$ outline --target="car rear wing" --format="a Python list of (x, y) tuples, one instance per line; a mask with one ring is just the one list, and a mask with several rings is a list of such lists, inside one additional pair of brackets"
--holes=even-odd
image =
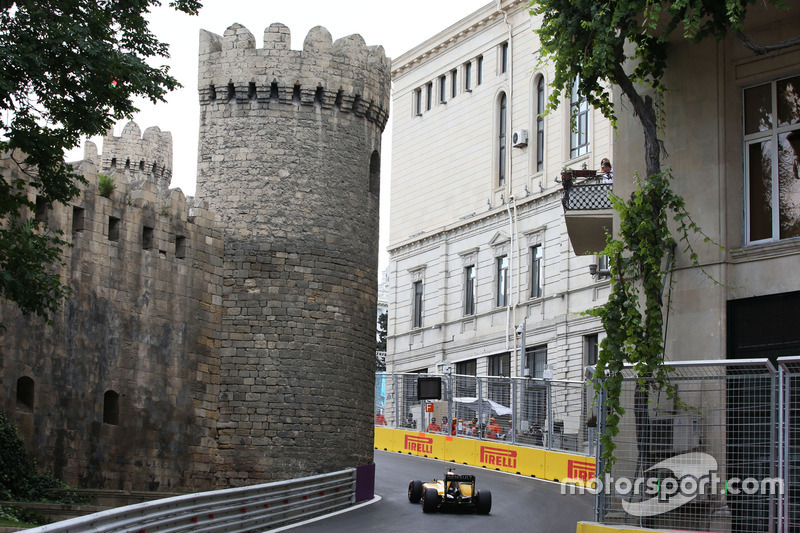
[(476, 476), (472, 475), (461, 475), (448, 473), (445, 477), (445, 482), (455, 481), (456, 482), (460, 482), (475, 483)]

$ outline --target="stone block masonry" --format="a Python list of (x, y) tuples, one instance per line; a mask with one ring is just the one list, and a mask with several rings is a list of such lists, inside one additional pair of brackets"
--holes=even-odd
[(220, 370), (219, 475), (235, 485), (335, 470), (373, 462), (371, 398), (373, 394), (377, 276), (380, 138), (387, 119), (390, 83), (389, 62), (380, 47), (367, 47), (359, 35), (333, 41), (325, 28), (310, 30), (301, 52), (291, 50), (289, 29), (274, 23), (264, 32), (264, 47), (257, 50), (252, 33), (235, 23), (222, 36), (201, 32), (199, 78), (201, 117), (197, 191), (214, 211), (225, 234)]
[[(72, 296), (48, 326), (37, 318), (23, 317), (15, 306), (0, 300), (0, 315), (6, 331), (0, 332), (0, 406), (15, 423), (40, 466), (74, 487), (165, 491), (214, 488), (216, 484), (216, 421), (218, 417), (219, 371), (218, 338), (221, 312), (222, 254), (223, 239), (212, 214), (202, 205), (190, 207), (181, 190), (165, 188), (161, 170), (172, 166), (171, 144), (150, 151), (151, 138), (171, 138), (153, 127), (142, 137), (137, 124), (128, 123), (121, 137), (106, 136), (102, 158), (93, 143), (86, 143), (85, 158), (75, 168), (88, 181), (72, 204), (30, 214), (47, 219), (51, 227), (62, 231), (72, 246), (63, 250), (62, 280), (72, 287)], [(117, 188), (107, 197), (100, 196), (97, 185), (100, 172), (112, 177)], [(10, 175), (25, 177), (13, 161), (3, 158), (0, 167)], [(36, 191), (31, 189), (28, 196), (35, 202)], [(154, 173), (152, 160), (159, 163)]]
[[(373, 457), (373, 410), (381, 135), (388, 117), (391, 66), (381, 47), (368, 47), (357, 34), (333, 42), (325, 28), (311, 29), (301, 51), (291, 50), (289, 28), (275, 23), (264, 32), (264, 48), (256, 49), (253, 34), (236, 23), (222, 36), (201, 32), (199, 77), (201, 121), (196, 199), (169, 188), (172, 165), (171, 134), (129, 123), (119, 137), (106, 136), (102, 155), (91, 142), (76, 169), (89, 181), (73, 204), (30, 213), (64, 232), (74, 246), (65, 250), (61, 275), (72, 287), (72, 297), (50, 325), (20, 314), (16, 307), (0, 299), (1, 320), (7, 329), (0, 333), (0, 406), (17, 425), (40, 465), (71, 485), (91, 488), (167, 491), (185, 491), (227, 487), (302, 476), (370, 464)], [(107, 198), (98, 194), (99, 173), (113, 177), (118, 188)], [(22, 175), (13, 160), (1, 159), (2, 174)], [(29, 189), (30, 200), (36, 204), (36, 189)]]

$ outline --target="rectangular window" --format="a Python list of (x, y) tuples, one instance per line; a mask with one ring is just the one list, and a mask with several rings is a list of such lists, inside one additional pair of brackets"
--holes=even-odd
[(414, 92), (414, 103), (415, 115), (418, 116), (422, 115), (422, 90), (417, 88)]
[(175, 257), (181, 259), (185, 258), (186, 254), (186, 243), (187, 239), (183, 236), (176, 236), (175, 247)]
[(508, 60), (509, 46), (507, 42), (501, 44), (500, 55), (500, 73), (506, 73), (508, 68)]
[(476, 61), (476, 85), (480, 85), (483, 81), (483, 56), (479, 56)]
[(446, 86), (446, 76), (441, 76), (439, 79), (439, 87), (440, 103), (446, 103), (447, 99)]
[(453, 69), (451, 72), (451, 96), (452, 98), (456, 97), (457, 93), (458, 83), (458, 73), (457, 69)]
[(508, 267), (508, 256), (503, 256), (496, 259), (497, 268), (497, 284), (496, 289), (497, 297), (496, 302), (498, 307), (506, 307), (509, 303), (509, 290)]
[(477, 361), (474, 359), (471, 360), (459, 362), (455, 364), (456, 374), (463, 375), (477, 376)]
[(746, 240), (748, 244), (776, 241), (800, 236), (800, 152), (800, 108), (797, 104), (800, 99), (800, 76), (794, 76), (743, 90), (746, 187)]
[(543, 250), (541, 245), (537, 245), (531, 248), (531, 260), (530, 264), (531, 278), (531, 290), (530, 294), (531, 298), (538, 298), (542, 296), (543, 274)]
[(598, 334), (591, 334), (583, 336), (584, 354), (584, 360), (586, 361), (586, 365), (596, 365), (598, 357), (599, 349)]
[(79, 207), (73, 207), (72, 226), (72, 232), (78, 232), (84, 230), (84, 209)]
[(526, 348), (526, 354), (525, 369), (529, 372), (529, 376), (535, 378), (542, 378), (547, 364), (547, 345), (540, 345)]
[(422, 327), (422, 320), (423, 288), (422, 281), (417, 281), (413, 283), (413, 325), (414, 328), (418, 328)]
[(490, 356), (488, 363), (488, 376), (497, 376), (510, 377), (510, 353), (506, 352), (506, 353)]
[(111, 216), (110, 216), (108, 220), (108, 237), (109, 241), (119, 241), (120, 235), (121, 219)]
[(47, 202), (45, 198), (41, 196), (37, 196), (35, 202), (35, 217), (34, 217), (37, 222), (47, 222)]
[(154, 234), (153, 228), (145, 226), (144, 225), (142, 235), (142, 248), (148, 250), (153, 248)]
[(475, 299), (476, 289), (476, 285), (475, 266), (467, 266), (464, 271), (464, 282), (465, 286), (464, 291), (465, 296), (464, 297), (464, 315), (473, 315), (476, 311), (476, 303)]
[(570, 147), (570, 158), (574, 158), (589, 152), (589, 108), (587, 99), (579, 93), (579, 78), (576, 77), (572, 87), (570, 101), (570, 122), (571, 126)]
[(472, 62), (468, 62), (464, 64), (464, 75), (465, 91), (470, 92), (472, 89), (471, 82), (472, 84)]
[(431, 110), (432, 108), (433, 96), (433, 84), (434, 83), (430, 82), (426, 85), (426, 110)]

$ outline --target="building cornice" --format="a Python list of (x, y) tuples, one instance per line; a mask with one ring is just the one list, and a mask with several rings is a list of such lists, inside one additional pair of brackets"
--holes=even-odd
[(504, 16), (515, 10), (526, 6), (529, 2), (522, 0), (502, 0), (499, 10), (496, 2), (492, 2), (423, 42), (392, 61), (391, 77), (394, 79), (429, 58), (457, 44), (486, 26), (502, 20)]

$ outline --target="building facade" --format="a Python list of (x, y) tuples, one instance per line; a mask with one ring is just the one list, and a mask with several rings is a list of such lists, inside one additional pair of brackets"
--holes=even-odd
[(552, 72), (539, 55), (537, 37), (532, 33), (538, 21), (529, 14), (524, 1), (491, 3), (392, 61), (393, 109), (392, 186), (390, 218), (390, 309), (387, 360), (387, 372), (448, 372), (469, 375), (582, 379), (585, 364), (592, 363), (602, 331), (599, 320), (579, 314), (606, 301), (609, 282), (589, 274), (589, 265), (598, 263), (598, 256), (573, 254), (565, 224), (560, 175), (563, 168), (599, 170), (602, 157), (612, 158), (613, 131), (608, 121), (576, 95), (565, 98), (557, 110), (544, 115)]

